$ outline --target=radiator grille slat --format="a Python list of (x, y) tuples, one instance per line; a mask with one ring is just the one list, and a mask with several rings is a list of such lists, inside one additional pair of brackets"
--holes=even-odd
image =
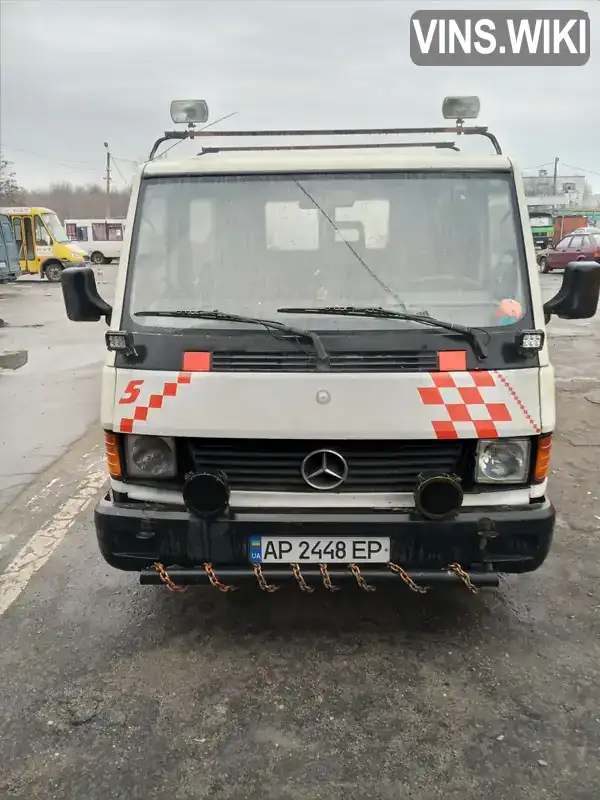
[(232, 490), (260, 490), (302, 492), (315, 492), (304, 480), (301, 470), (303, 460), (311, 452), (322, 449), (331, 450), (342, 455), (348, 465), (347, 480), (335, 491), (348, 493), (373, 492), (398, 492), (413, 491), (419, 473), (431, 471), (456, 473), (460, 475), (470, 443), (466, 441), (388, 441), (355, 441), (257, 440), (235, 439), (229, 440), (187, 439), (188, 453), (196, 470), (222, 470), (227, 474)]

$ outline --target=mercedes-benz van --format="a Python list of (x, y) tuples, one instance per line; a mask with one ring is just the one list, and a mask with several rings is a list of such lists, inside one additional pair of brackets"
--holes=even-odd
[[(547, 490), (555, 413), (554, 377), (545, 332), (552, 315), (572, 319), (594, 316), (598, 302), (600, 265), (578, 262), (567, 267), (560, 292), (544, 302), (520, 171), (487, 128), (463, 124), (478, 113), (478, 98), (446, 98), (444, 112), (452, 127), (384, 130), (221, 132), (213, 137), (247, 139), (248, 145), (207, 145), (195, 156), (178, 160), (154, 159), (161, 142), (178, 137), (205, 141), (210, 134), (194, 128), (208, 116), (203, 102), (172, 103), (173, 120), (189, 126), (162, 136), (134, 181), (113, 307), (99, 297), (91, 268), (66, 269), (62, 279), (68, 317), (75, 321), (108, 321), (101, 412), (110, 485), (94, 514), (102, 557), (115, 568), (140, 573), (142, 583), (165, 583), (172, 588), (207, 581), (225, 591), (249, 578), (268, 591), (290, 579), (309, 591), (319, 584), (333, 590), (345, 577), (367, 590), (383, 579), (401, 581), (417, 592), (440, 582), (464, 581), (469, 587), (497, 585), (499, 573), (525, 573), (541, 567), (551, 546), (556, 514)], [(472, 136), (486, 137), (491, 154), (467, 151)], [(296, 137), (293, 144), (271, 144), (285, 136)], [(306, 144), (312, 136), (327, 143)]]

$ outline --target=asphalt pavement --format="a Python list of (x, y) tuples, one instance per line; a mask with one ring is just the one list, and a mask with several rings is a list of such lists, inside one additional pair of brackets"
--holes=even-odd
[[(11, 324), (0, 332), (0, 347), (28, 344), (30, 362), (18, 372), (0, 375), (0, 402), (10, 424), (3, 424), (0, 535), (0, 619), (3, 647), (0, 651), (0, 796), (17, 800), (131, 800), (169, 797), (178, 800), (393, 798), (493, 800), (596, 800), (600, 783), (600, 508), (597, 479), (600, 426), (599, 317), (583, 322), (551, 321), (550, 344), (558, 381), (557, 424), (550, 492), (559, 513), (553, 552), (538, 573), (510, 578), (494, 591), (436, 590), (422, 598), (401, 586), (368, 594), (351, 588), (336, 595), (305, 595), (291, 587), (272, 596), (255, 591), (223, 594), (211, 589), (190, 589), (182, 595), (139, 585), (135, 576), (111, 570), (98, 556), (91, 511), (105, 479), (98, 423), (99, 370), (104, 350), (102, 325), (74, 325), (64, 318), (60, 288), (41, 283), (18, 286), (0, 308)], [(555, 292), (562, 276), (542, 276), (546, 296)], [(101, 288), (110, 299), (112, 275), (104, 274)]]
[[(2, 413), (0, 428), (0, 510), (10, 503), (40, 472), (48, 467), (97, 420), (99, 414), (100, 370), (105, 351), (103, 323), (87, 324), (69, 322), (65, 313), (61, 286), (35, 277), (23, 277), (17, 283), (0, 286), (0, 315), (7, 323), (0, 330), (0, 351), (28, 351), (28, 361), (16, 371), (0, 370), (0, 406)], [(117, 265), (96, 268), (98, 285), (109, 301), (113, 298)], [(9, 533), (0, 529), (0, 551)]]

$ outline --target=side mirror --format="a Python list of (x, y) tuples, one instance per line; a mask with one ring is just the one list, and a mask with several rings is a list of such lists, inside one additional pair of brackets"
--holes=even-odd
[(568, 264), (565, 270), (561, 287), (557, 294), (544, 304), (545, 322), (549, 322), (552, 314), (564, 319), (585, 319), (593, 317), (597, 310), (600, 292), (600, 264), (594, 261), (579, 261)]
[(98, 321), (104, 316), (109, 325), (112, 312), (112, 307), (103, 300), (97, 290), (93, 269), (89, 267), (69, 267), (62, 270), (61, 280), (64, 302), (68, 318), (73, 321)]

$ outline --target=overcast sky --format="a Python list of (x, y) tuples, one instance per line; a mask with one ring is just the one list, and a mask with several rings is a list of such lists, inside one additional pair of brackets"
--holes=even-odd
[[(442, 124), (441, 102), (445, 94), (478, 94), (482, 100), (480, 120), (497, 134), (505, 151), (516, 158), (522, 167), (535, 167), (559, 157), (563, 163), (598, 173), (588, 175), (596, 191), (600, 192), (600, 6), (598, 0), (493, 2), (489, 0), (419, 0), (244, 0), (1, 0), (1, 94), (0, 141), (22, 184), (30, 187), (64, 179), (80, 183), (102, 180), (106, 140), (115, 156), (124, 180), (129, 180), (136, 162), (145, 158), (156, 136), (171, 126), (168, 107), (172, 98), (205, 97), (213, 119), (236, 110), (238, 114), (225, 124), (234, 128)], [(523, 8), (585, 9), (590, 14), (592, 55), (587, 65), (567, 68), (419, 67), (410, 62), (409, 19), (416, 9), (512, 9)], [(199, 149), (187, 141), (173, 155)], [(114, 183), (124, 185), (116, 170)]]

